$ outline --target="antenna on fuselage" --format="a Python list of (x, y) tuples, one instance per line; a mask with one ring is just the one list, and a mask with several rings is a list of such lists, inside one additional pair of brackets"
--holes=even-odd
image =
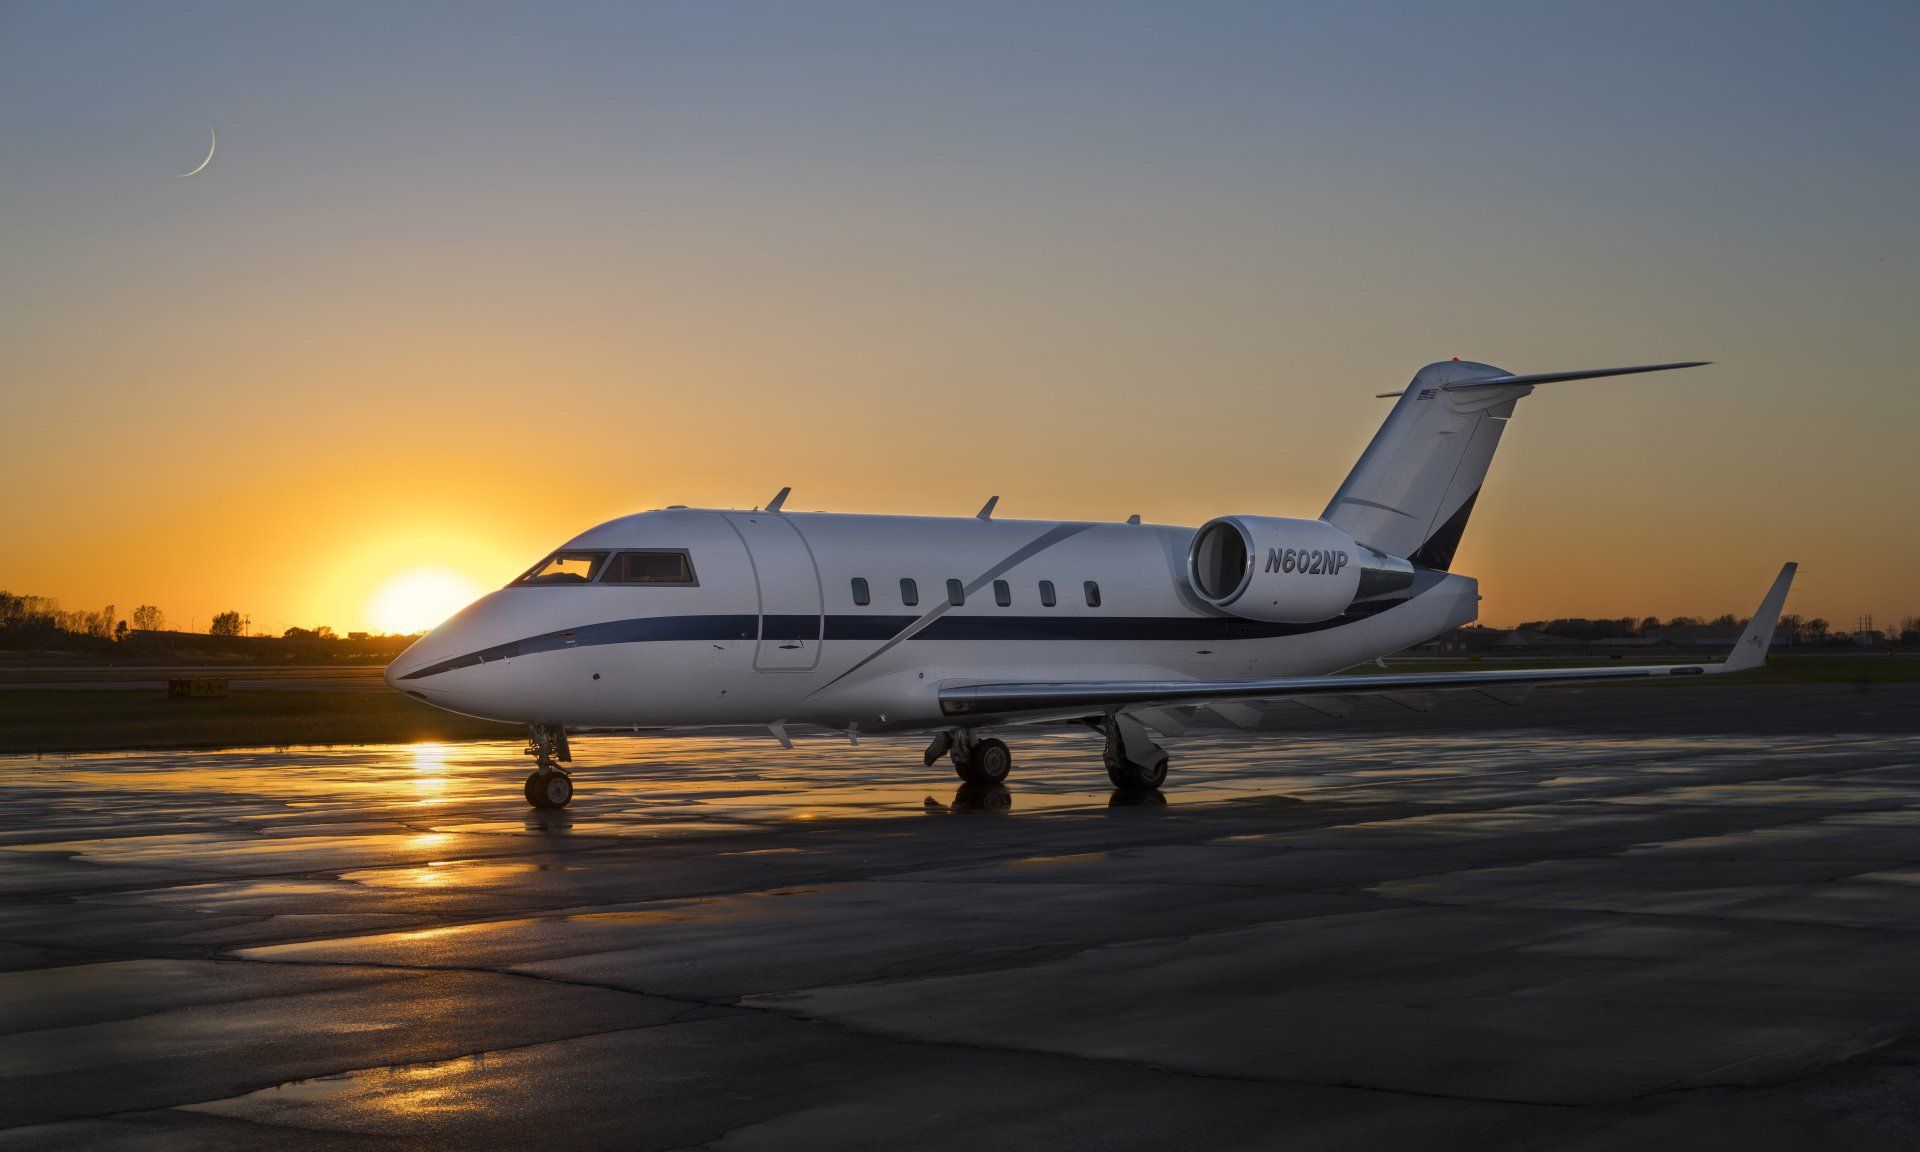
[(997, 504), (998, 496), (994, 495), (989, 498), (976, 515), (976, 518), (985, 521), (991, 519), (993, 511)]
[(765, 506), (764, 511), (769, 512), (780, 512), (785, 500), (791, 492), (791, 487), (782, 487), (773, 499)]

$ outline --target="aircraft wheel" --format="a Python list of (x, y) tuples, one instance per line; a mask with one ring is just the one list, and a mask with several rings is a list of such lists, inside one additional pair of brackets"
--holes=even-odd
[(526, 799), (533, 808), (544, 810), (555, 810), (564, 808), (570, 803), (573, 793), (573, 785), (569, 776), (558, 770), (545, 773), (535, 772), (526, 779), (524, 790)]
[(1162, 753), (1156, 757), (1156, 762), (1151, 765), (1141, 765), (1118, 756), (1108, 756), (1106, 766), (1110, 780), (1115, 788), (1125, 790), (1158, 790), (1166, 781), (1168, 765), (1167, 757)]
[(972, 784), (996, 784), (1005, 780), (1012, 766), (1010, 751), (1005, 743), (995, 738), (986, 738), (975, 743), (967, 756), (956, 763), (956, 771), (963, 780)]

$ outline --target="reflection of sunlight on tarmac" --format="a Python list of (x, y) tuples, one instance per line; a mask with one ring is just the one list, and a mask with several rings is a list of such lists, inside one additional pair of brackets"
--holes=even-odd
[(473, 1082), (488, 1073), (489, 1065), (504, 1063), (501, 1054), (480, 1053), (436, 1061), (368, 1069), (289, 1082), (226, 1100), (184, 1105), (182, 1110), (217, 1115), (226, 1114), (245, 1115), (247, 1101), (269, 1102), (278, 1107), (295, 1109), (332, 1103), (358, 1115), (360, 1125), (377, 1127), (383, 1124), (405, 1128), (439, 1117), (473, 1111)]
[(518, 862), (497, 862), (482, 860), (436, 860), (417, 867), (354, 870), (340, 874), (340, 881), (376, 888), (435, 888), (458, 887), (464, 890), (507, 887), (523, 882), (536, 873), (578, 871), (581, 866)]
[[(112, 836), (76, 840), (57, 822), (42, 822), (0, 852), (68, 855), (99, 863), (187, 867), (213, 880), (261, 869), (352, 877), (350, 884), (427, 892), (537, 884), (562, 894), (580, 882), (578, 876), (525, 872), (489, 858), (534, 844), (729, 837), (787, 824), (829, 831), (835, 824), (933, 815), (1028, 819), (1064, 812), (1105, 810), (1117, 819), (1147, 818), (1149, 808), (1226, 802), (1311, 803), (1439, 785), (1460, 799), (1523, 781), (1544, 801), (1593, 785), (1595, 761), (1618, 754), (1619, 740), (1518, 732), (1497, 748), (1472, 735), (1378, 736), (1359, 742), (1343, 731), (1260, 737), (1205, 733), (1170, 741), (1175, 767), (1164, 794), (1115, 793), (1104, 776), (1097, 737), (1072, 731), (1013, 731), (1016, 768), (1005, 786), (983, 790), (962, 787), (944, 762), (923, 768), (918, 739), (869, 738), (856, 747), (826, 736), (801, 737), (789, 752), (759, 733), (656, 737), (584, 737), (574, 740), (576, 802), (564, 812), (534, 813), (520, 794), (525, 762), (519, 741), (78, 755), (35, 760), (35, 777), (84, 803), (121, 804)], [(1818, 753), (1819, 740), (1672, 737), (1634, 741), (1642, 771), (1668, 777), (1674, 794), (1757, 751)]]
[(412, 779), (415, 796), (421, 803), (430, 803), (442, 800), (447, 786), (446, 767), (446, 749), (444, 745), (434, 742), (423, 742), (411, 745)]

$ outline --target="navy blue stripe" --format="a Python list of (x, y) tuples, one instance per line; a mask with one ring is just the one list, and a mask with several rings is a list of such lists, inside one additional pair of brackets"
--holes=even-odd
[[(1308, 624), (1267, 623), (1220, 617), (1144, 617), (1064, 614), (1050, 615), (948, 614), (935, 620), (908, 641), (1162, 641), (1209, 642), (1274, 638), (1318, 632), (1362, 619), (1357, 613)], [(755, 639), (759, 618), (752, 615), (706, 615), (634, 619), (593, 624), (498, 645), (430, 665), (403, 675), (403, 679), (416, 679), (491, 661), (575, 647), (660, 641), (726, 641)], [(876, 614), (844, 614), (825, 617), (825, 640), (884, 641), (896, 635), (918, 617)], [(813, 639), (821, 635), (820, 616), (766, 616), (766, 639)]]
[(910, 615), (849, 614), (826, 617), (826, 635), (827, 639), (885, 641), (895, 636), (915, 622), (919, 617)]
[(947, 616), (933, 622), (913, 639), (956, 640), (1159, 641), (1199, 642), (1273, 638), (1310, 633), (1352, 622), (1360, 617), (1348, 616), (1307, 624), (1267, 623), (1230, 618), (1200, 617), (1133, 617), (1070, 615), (1048, 616)]
[(822, 634), (822, 617), (818, 615), (769, 615), (762, 617), (761, 638), (767, 640), (818, 640)]
[[(756, 637), (759, 618), (753, 614), (741, 615), (700, 615), (634, 619), (591, 624), (501, 644), (429, 665), (404, 675), (402, 679), (417, 679), (460, 668), (508, 658), (574, 647), (657, 641), (690, 640), (744, 640)], [(817, 617), (804, 617), (816, 624)]]

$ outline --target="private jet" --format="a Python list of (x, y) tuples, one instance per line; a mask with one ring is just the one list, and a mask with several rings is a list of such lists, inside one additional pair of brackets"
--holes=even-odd
[(964, 782), (990, 786), (1007, 778), (1014, 759), (1002, 737), (1027, 724), (1080, 724), (1104, 738), (1104, 766), (1116, 789), (1158, 791), (1166, 781), (1169, 757), (1154, 736), (1177, 735), (1202, 718), (1257, 729), (1273, 701), (1338, 712), (1342, 698), (1374, 694), (1402, 701), (1436, 690), (1475, 691), (1514, 703), (1536, 685), (1734, 673), (1763, 664), (1796, 566), (1785, 565), (1730, 655), (1721, 662), (1401, 673), (1379, 660), (1477, 619), (1478, 582), (1450, 568), (1501, 435), (1518, 401), (1543, 384), (1701, 366), (1694, 362), (1524, 375), (1457, 358), (1424, 366), (1402, 392), (1371, 442), (1318, 519), (1227, 513), (1194, 528), (1144, 523), (995, 519), (995, 496), (972, 518), (786, 512), (787, 489), (753, 511), (667, 507), (591, 527), (417, 641), (385, 671), (392, 687), (448, 711), (526, 725), (535, 766), (523, 789), (534, 808), (562, 809), (574, 795), (568, 733), (757, 725), (791, 748), (790, 726), (819, 726), (848, 736), (926, 733), (925, 766), (947, 756)]

